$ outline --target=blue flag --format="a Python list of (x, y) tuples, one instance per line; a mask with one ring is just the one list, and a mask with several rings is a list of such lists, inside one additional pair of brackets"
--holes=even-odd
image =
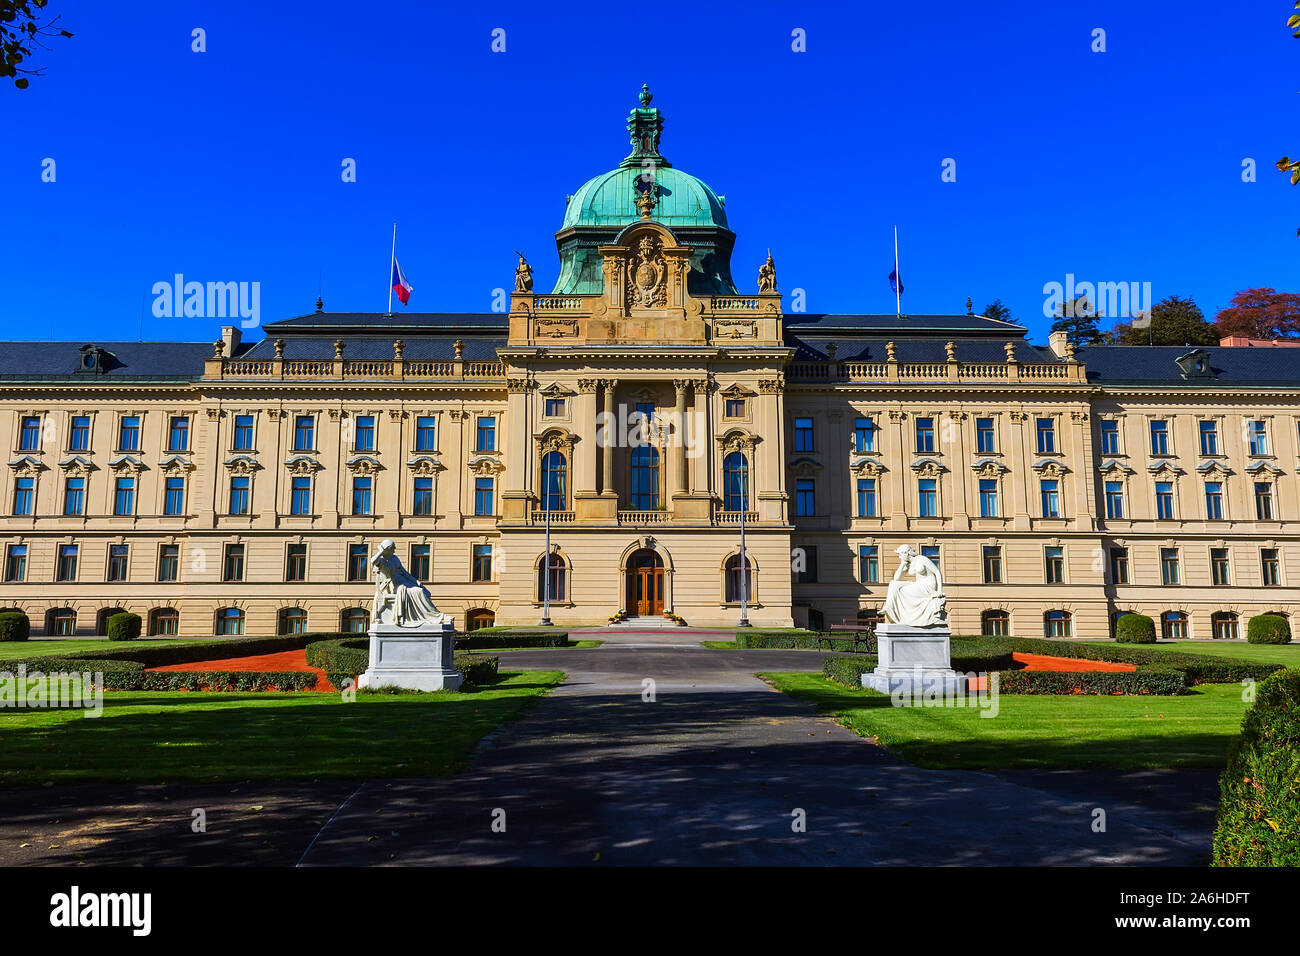
[(895, 291), (898, 294), (902, 294), (904, 288), (898, 273), (898, 269), (896, 264), (895, 270), (890, 273), (888, 279), (891, 287), (891, 291)]

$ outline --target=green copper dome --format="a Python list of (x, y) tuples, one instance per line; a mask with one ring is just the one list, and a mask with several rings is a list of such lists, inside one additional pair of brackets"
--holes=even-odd
[(656, 200), (651, 219), (671, 229), (681, 243), (695, 247), (687, 288), (694, 293), (736, 294), (729, 267), (734, 237), (728, 226), (722, 198), (700, 179), (677, 169), (660, 153), (659, 146), (664, 122), (662, 112), (649, 105), (652, 97), (646, 85), (639, 95), (641, 106), (632, 110), (626, 123), (633, 151), (614, 169), (588, 180), (568, 200), (563, 222), (556, 236), (562, 263), (554, 294), (589, 294), (602, 292), (603, 281), (597, 248), (612, 241), (624, 227), (642, 219), (635, 202), (641, 189), (654, 182)]

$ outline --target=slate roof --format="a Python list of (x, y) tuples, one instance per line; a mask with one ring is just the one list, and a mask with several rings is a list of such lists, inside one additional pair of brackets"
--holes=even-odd
[(1005, 344), (1013, 341), (1018, 362), (1037, 363), (1060, 361), (1048, 348), (1004, 336), (993, 338), (965, 338), (958, 335), (924, 338), (893, 335), (851, 335), (807, 334), (801, 330), (796, 333), (788, 331), (785, 336), (786, 345), (796, 347), (795, 361), (825, 361), (828, 356), (828, 346), (833, 343), (837, 346), (836, 359), (842, 361), (887, 361), (887, 342), (894, 341), (899, 362), (942, 362), (946, 360), (945, 342), (954, 340), (958, 360), (962, 362), (1006, 362)]
[(263, 329), (270, 339), (283, 332), (309, 331), (315, 329), (326, 329), (338, 332), (350, 329), (372, 331), (391, 329), (406, 332), (425, 328), (431, 332), (462, 330), (508, 330), (509, 316), (505, 313), (450, 313), (396, 312), (391, 314), (367, 312), (316, 312), (264, 324)]
[(1205, 347), (1213, 377), (1184, 379), (1175, 359), (1194, 350), (1187, 346), (1090, 346), (1078, 350), (1075, 356), (1087, 366), (1087, 380), (1100, 384), (1145, 384), (1174, 385), (1191, 388), (1229, 385), (1300, 386), (1300, 357), (1288, 349), (1228, 347)]
[[(392, 359), (394, 355), (394, 336), (381, 337), (349, 335), (345, 333), (324, 335), (284, 335), (284, 359), (332, 359), (335, 355), (334, 341), (341, 339), (345, 344), (344, 359)], [(406, 335), (402, 337), (405, 344), (403, 355), (405, 359), (454, 359), (454, 342), (458, 337), (464, 344), (463, 359), (474, 361), (484, 360), (497, 361), (496, 349), (505, 347), (508, 338), (505, 334), (490, 336), (465, 334), (461, 335)], [(274, 358), (274, 338), (263, 338), (241, 354), (240, 358), (265, 359)]]
[(934, 334), (987, 335), (1000, 337), (1004, 341), (1009, 337), (1023, 337), (1028, 330), (1018, 324), (971, 314), (950, 314), (904, 315), (901, 319), (893, 314), (810, 314), (792, 313), (784, 316), (783, 328), (791, 332), (843, 330), (864, 333), (877, 332), (899, 334)]
[(202, 376), (204, 361), (212, 355), (212, 342), (98, 342), (90, 343), (111, 354), (104, 373), (78, 371), (83, 342), (0, 341), (0, 379), (19, 380), (48, 379), (65, 379), (94, 381), (111, 380), (162, 380), (185, 381)]

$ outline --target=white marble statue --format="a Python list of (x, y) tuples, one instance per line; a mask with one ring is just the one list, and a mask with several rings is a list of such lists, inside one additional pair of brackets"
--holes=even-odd
[[(895, 550), (901, 561), (890, 583), (882, 611), (885, 622), (912, 627), (930, 627), (944, 624), (946, 599), (939, 569), (930, 559), (918, 553), (910, 546), (904, 545)], [(905, 579), (910, 573), (914, 580)]]
[(380, 544), (379, 550), (369, 561), (375, 572), (375, 589), (372, 612), (373, 622), (413, 628), (428, 625), (441, 627), (452, 622), (450, 616), (440, 612), (434, 604), (427, 589), (405, 569), (397, 555), (394, 541), (385, 538)]

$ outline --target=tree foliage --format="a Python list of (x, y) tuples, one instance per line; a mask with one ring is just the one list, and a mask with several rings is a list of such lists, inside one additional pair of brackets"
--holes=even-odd
[(1232, 296), (1231, 305), (1218, 313), (1215, 318), (1215, 330), (1219, 336), (1240, 335), (1261, 339), (1300, 338), (1300, 294), (1276, 292), (1272, 287), (1245, 289)]
[(981, 312), (982, 315), (988, 318), (1009, 322), (1015, 322), (1010, 309), (1001, 302), (1000, 298), (995, 298), (990, 304), (985, 306)]
[[(1293, 186), (1300, 183), (1300, 159), (1293, 159), (1288, 156), (1283, 156), (1277, 163), (1277, 168), (1284, 173), (1290, 172), (1290, 181)], [(1289, 28), (1293, 29), (1293, 37), (1300, 39), (1300, 14), (1292, 14), (1288, 19), (1287, 24)], [(1300, 10), (1300, 0), (1295, 0), (1295, 9)], [(1300, 237), (1300, 228), (1296, 234)]]
[(71, 38), (74, 34), (57, 26), (60, 16), (44, 19), (45, 9), (49, 0), (0, 0), (0, 77), (13, 77), (15, 88), (26, 89), (29, 84), (28, 76), (43, 75), (43, 70), (30, 68), (25, 65), (35, 49), (48, 50), (43, 40), (58, 36)]
[(1186, 298), (1174, 295), (1167, 297), (1154, 305), (1141, 319), (1149, 319), (1149, 325), (1130, 319), (1119, 320), (1106, 337), (1108, 343), (1120, 345), (1206, 346), (1219, 344), (1219, 335), (1214, 325), (1207, 321), (1201, 309), (1190, 297)]
[(1057, 314), (1051, 327), (1051, 332), (1065, 332), (1068, 341), (1077, 347), (1100, 343), (1103, 338), (1098, 323), (1100, 315), (1092, 306), (1086, 294), (1063, 304), (1056, 309)]

